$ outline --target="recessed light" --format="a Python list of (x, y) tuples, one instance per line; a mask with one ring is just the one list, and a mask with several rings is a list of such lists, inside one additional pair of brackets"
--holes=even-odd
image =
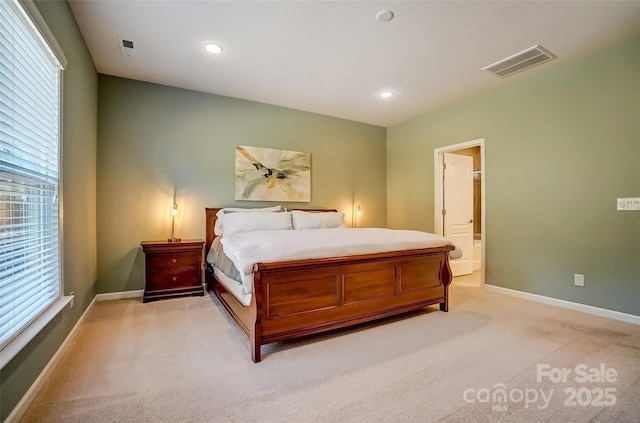
[(380, 97), (384, 98), (388, 98), (392, 96), (393, 96), (394, 93), (391, 91), (387, 91), (389, 90), (380, 92)]
[(214, 54), (219, 54), (223, 51), (223, 47), (217, 44), (210, 43), (205, 45), (205, 48), (209, 53)]

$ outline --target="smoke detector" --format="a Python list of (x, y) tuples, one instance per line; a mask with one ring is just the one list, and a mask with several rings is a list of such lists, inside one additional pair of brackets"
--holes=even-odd
[(519, 72), (541, 64), (556, 58), (556, 56), (537, 44), (536, 45), (532, 47), (483, 68), (482, 70), (487, 71), (501, 78), (507, 77)]
[(394, 18), (394, 13), (390, 10), (380, 10), (376, 15), (376, 19), (381, 22), (388, 22)]

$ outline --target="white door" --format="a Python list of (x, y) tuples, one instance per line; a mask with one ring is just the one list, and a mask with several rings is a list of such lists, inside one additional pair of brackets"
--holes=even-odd
[(453, 277), (473, 273), (473, 157), (450, 153), (444, 153), (444, 168), (443, 199), (444, 207), (443, 224), (443, 232), (445, 237), (454, 242), (457, 248), (461, 249), (463, 254), (461, 258), (450, 261)]

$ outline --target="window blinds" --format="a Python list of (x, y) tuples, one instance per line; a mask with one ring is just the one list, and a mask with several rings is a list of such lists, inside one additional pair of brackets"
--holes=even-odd
[(0, 348), (4, 347), (61, 296), (59, 237), (59, 217), (57, 192), (59, 180), (60, 146), (60, 88), (61, 66), (19, 4), (13, 1), (0, 1)]

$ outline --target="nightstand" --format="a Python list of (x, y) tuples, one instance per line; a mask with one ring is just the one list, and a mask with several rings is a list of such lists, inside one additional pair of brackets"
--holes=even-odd
[(142, 241), (141, 245), (145, 255), (145, 269), (146, 275), (143, 302), (147, 302), (167, 298), (194, 295), (204, 296), (204, 292), (202, 284), (202, 278), (203, 240), (187, 240), (180, 242), (154, 241)]

